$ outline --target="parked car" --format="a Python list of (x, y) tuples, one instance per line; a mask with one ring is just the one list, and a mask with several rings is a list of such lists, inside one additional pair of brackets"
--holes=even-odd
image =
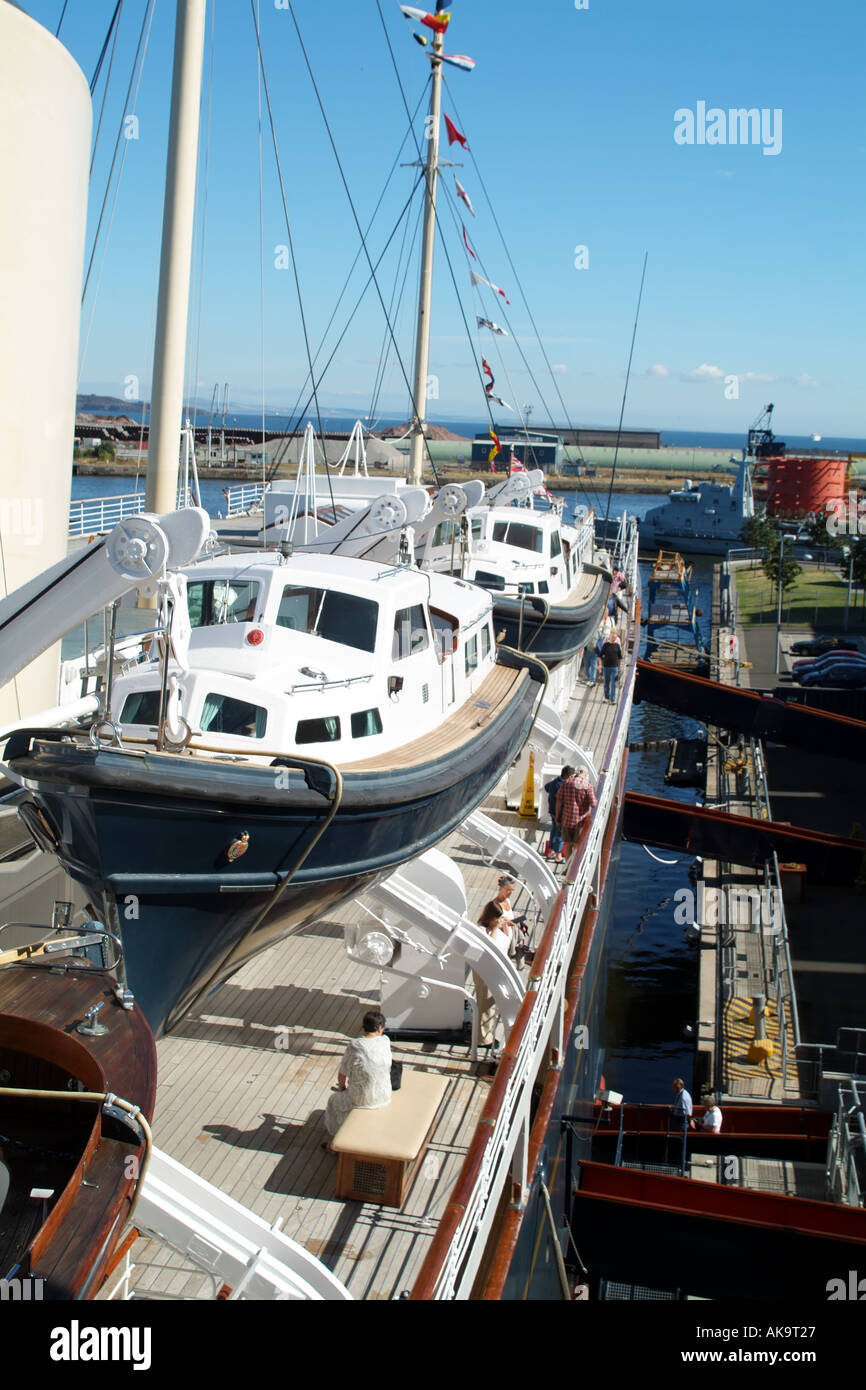
[(816, 658), (803, 658), (793, 663), (792, 670), (795, 672), (816, 667), (823, 667), (829, 664), (846, 662), (856, 664), (866, 664), (866, 655), (853, 651), (840, 651), (832, 652)]
[(859, 650), (857, 642), (851, 639), (835, 637), (820, 637), (794, 642), (790, 648), (790, 653), (795, 655), (810, 656), (816, 656), (835, 650)]
[(814, 668), (797, 674), (794, 679), (804, 686), (835, 686), (851, 688), (866, 688), (866, 666), (848, 662), (841, 663), (818, 669)]

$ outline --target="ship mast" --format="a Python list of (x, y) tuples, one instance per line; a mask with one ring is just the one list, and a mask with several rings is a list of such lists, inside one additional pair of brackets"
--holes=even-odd
[(158, 514), (172, 511), (176, 507), (179, 445), (182, 420), (184, 370), (194, 219), (206, 0), (178, 0), (177, 11), (170, 130), (166, 178), (165, 201), (148, 454), (146, 510)]
[(433, 59), (431, 65), (431, 92), (429, 112), (425, 127), (428, 143), (425, 171), (425, 199), (412, 405), (413, 413), (410, 429), (410, 454), (408, 482), (419, 486), (422, 482), (425, 435), (426, 400), (429, 357), (430, 313), (431, 309), (440, 126), (443, 35), (436, 32), (433, 41)]

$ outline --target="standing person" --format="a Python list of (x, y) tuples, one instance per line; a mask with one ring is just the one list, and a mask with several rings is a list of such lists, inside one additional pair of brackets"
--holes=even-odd
[[(379, 1010), (370, 1010), (363, 1017), (363, 1036), (350, 1042), (340, 1062), (336, 1088), (328, 1101), (324, 1121), (329, 1136), (333, 1138), (352, 1109), (357, 1108), (374, 1109), (390, 1105), (392, 1093), (390, 1072), (392, 1060), (390, 1042), (384, 1034), (387, 1019)], [(332, 1152), (330, 1143), (326, 1142), (322, 1147)]]
[(570, 861), (584, 826), (588, 821), (593, 807), (597, 805), (597, 799), (587, 773), (583, 769), (575, 776), (573, 768), (567, 768), (569, 776), (565, 776), (566, 769), (563, 769), (563, 780), (556, 799), (556, 822), (561, 827), (566, 848), (566, 860)]
[(602, 648), (601, 655), (604, 683), (604, 700), (616, 704), (617, 683), (622, 656), (621, 640), (618, 632), (614, 629), (609, 635)]
[(585, 679), (589, 685), (594, 685), (596, 681), (597, 668), (599, 655), (604, 638), (604, 622), (602, 619), (588, 643), (584, 651), (583, 664)]
[[(497, 895), (485, 905), (477, 924), (483, 928), (495, 946), (508, 956), (512, 939), (512, 924), (514, 916), (510, 897), (515, 887), (515, 880), (506, 874), (499, 877)], [(478, 1045), (490, 1048), (495, 1046), (495, 1031), (497, 1019), (497, 1012), (493, 995), (480, 975), (473, 971), (473, 977), (478, 1014)]]
[(720, 1133), (722, 1126), (722, 1112), (716, 1103), (714, 1095), (706, 1095), (705, 1100), (705, 1110), (700, 1122), (700, 1129), (705, 1132)]
[(563, 863), (563, 840), (562, 833), (556, 818), (556, 798), (564, 777), (569, 773), (573, 773), (573, 769), (566, 765), (562, 769), (560, 774), (545, 785), (544, 789), (548, 797), (548, 808), (551, 820), (551, 828), (549, 838), (549, 855), (555, 863)]
[(693, 1107), (691, 1095), (685, 1088), (684, 1080), (680, 1078), (675, 1078), (672, 1084), (672, 1089), (674, 1093), (674, 1100), (671, 1106), (671, 1113), (676, 1127), (688, 1128), (691, 1121)]

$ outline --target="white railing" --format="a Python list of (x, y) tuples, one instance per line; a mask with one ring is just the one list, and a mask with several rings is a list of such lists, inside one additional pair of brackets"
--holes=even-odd
[(224, 489), (227, 506), (226, 517), (245, 515), (253, 511), (260, 511), (264, 494), (270, 489), (270, 484), (236, 484)]
[[(432, 1297), (438, 1301), (468, 1298), (497, 1221), (501, 1195), (509, 1180), (520, 1142), (525, 1165), (531, 1124), (532, 1085), (560, 1027), (568, 975), (588, 900), (598, 882), (606, 830), (613, 811), (620, 767), (627, 743), (632, 692), (629, 688), (621, 705), (615, 742), (598, 787), (598, 803), (574, 879), (568, 884), (567, 895), (537, 988), (528, 1024), (519, 1045), (503, 1098), (484, 1149), (479, 1174), (453, 1232), (447, 1255), (436, 1275)], [(630, 580), (637, 575), (637, 537), (626, 548), (624, 570)], [(639, 642), (639, 631), (632, 630), (633, 639)]]
[[(131, 516), (143, 513), (146, 509), (146, 495), (143, 491), (125, 494), (74, 500), (70, 503), (69, 520), (69, 538), (76, 538), (105, 534), (110, 531), (120, 522)], [(195, 505), (191, 490), (180, 489), (177, 495), (177, 509)]]
[(145, 509), (145, 493), (136, 493), (76, 500), (71, 502), (69, 514), (69, 537), (73, 538), (106, 533), (121, 521), (132, 515), (142, 513)]

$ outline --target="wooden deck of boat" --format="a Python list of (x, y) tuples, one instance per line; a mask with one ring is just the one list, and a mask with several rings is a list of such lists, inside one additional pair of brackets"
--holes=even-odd
[[(281, 1220), (281, 1229), (329, 1266), (356, 1299), (393, 1299), (411, 1288), (463, 1160), (489, 1086), (463, 1047), (399, 1042), (393, 1045), (395, 1059), (448, 1078), (449, 1090), (428, 1150), (401, 1210), (335, 1198), (336, 1159), (322, 1150), (324, 1110), (347, 1039), (358, 1034), (363, 1011), (378, 1004), (378, 971), (350, 961), (343, 948), (343, 927), (364, 917), (362, 908), (356, 905), (318, 921), (252, 961), (158, 1045), (159, 1079), (154, 1127), (155, 1143), (168, 1153), (268, 1221)], [(144, 1298), (176, 1299), (214, 1297), (214, 1281), (153, 1240), (140, 1239), (133, 1250), (133, 1288)], [(576, 685), (564, 724), (591, 753), (600, 771), (616, 710), (602, 699), (602, 686)], [(442, 846), (462, 868), (472, 915), (495, 892), (496, 870), (459, 831)], [(501, 788), (483, 808), (539, 846), (547, 834), (546, 807), (537, 819), (522, 819), (507, 810)]]
[(362, 761), (348, 764), (345, 770), (355, 772), (373, 768), (382, 769), (386, 767), (403, 768), (427, 762), (433, 757), (440, 757), (457, 750), (465, 743), (470, 743), (479, 729), (497, 718), (505, 702), (530, 678), (526, 669), (520, 670), (497, 664), (482, 683), (473, 698), (465, 701), (447, 720), (418, 739), (399, 748)]

